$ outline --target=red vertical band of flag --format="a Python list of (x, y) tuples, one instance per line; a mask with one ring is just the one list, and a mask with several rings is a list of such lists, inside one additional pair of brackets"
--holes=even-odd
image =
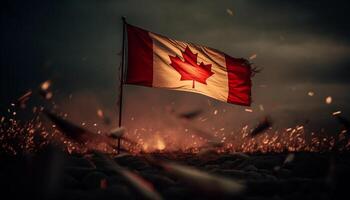
[(250, 81), (251, 73), (251, 69), (248, 62), (244, 59), (240, 58), (233, 58), (225, 54), (226, 66), (228, 74), (229, 93), (227, 102), (242, 105), (250, 106), (251, 102), (251, 79)]
[(147, 31), (127, 24), (128, 46), (128, 63), (127, 76), (126, 83), (130, 84), (134, 84), (147, 86), (152, 87), (153, 73), (153, 44), (152, 40)]

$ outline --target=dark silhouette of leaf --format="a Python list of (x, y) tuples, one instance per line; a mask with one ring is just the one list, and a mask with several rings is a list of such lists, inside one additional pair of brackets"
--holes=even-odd
[(256, 127), (251, 131), (250, 135), (253, 137), (254, 137), (262, 133), (272, 126), (272, 122), (270, 118), (267, 116), (265, 117), (264, 117)]
[(195, 111), (185, 112), (187, 113), (182, 113), (178, 115), (179, 118), (190, 119), (196, 118), (198, 116), (204, 111), (200, 110), (193, 110)]

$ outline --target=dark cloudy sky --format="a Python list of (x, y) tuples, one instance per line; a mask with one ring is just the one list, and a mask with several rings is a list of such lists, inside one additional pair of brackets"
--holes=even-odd
[[(49, 79), (53, 82), (55, 101), (76, 120), (94, 120), (96, 109), (101, 108), (115, 121), (115, 105), (118, 92), (118, 69), (121, 59), (118, 54), (121, 50), (122, 32), (121, 16), (126, 16), (128, 23), (180, 40), (189, 41), (219, 49), (234, 57), (249, 57), (255, 53), (258, 57), (252, 61), (264, 70), (253, 78), (253, 113), (245, 112), (244, 107), (222, 103), (203, 96), (195, 94), (132, 86), (125, 86), (124, 113), (126, 125), (136, 127), (139, 123), (164, 124), (166, 111), (170, 106), (180, 112), (193, 109), (204, 109), (203, 116), (208, 117), (207, 126), (237, 128), (245, 124), (253, 124), (264, 115), (269, 114), (275, 119), (277, 127), (287, 127), (310, 120), (309, 127), (336, 127), (336, 123), (331, 116), (333, 111), (341, 110), (345, 116), (350, 116), (349, 72), (350, 62), (350, 15), (348, 1), (281, 1), (277, 0), (193, 1), (186, 0), (172, 1), (159, 0), (147, 1), (89, 1), (67, 1), (4, 1), (1, 7), (1, 91), (0, 106), (3, 108), (27, 90), (36, 88), (42, 82)], [(331, 105), (324, 104), (327, 96), (334, 97)], [(315, 94), (312, 98), (306, 94), (312, 90)], [(69, 94), (73, 94), (73, 100), (68, 100)], [(263, 105), (265, 111), (260, 111), (259, 105)], [(218, 115), (213, 115), (214, 110), (218, 110)], [(228, 14), (227, 9), (232, 11), (233, 15)]]

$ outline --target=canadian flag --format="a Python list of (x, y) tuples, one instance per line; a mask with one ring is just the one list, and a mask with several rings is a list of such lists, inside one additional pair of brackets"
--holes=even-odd
[(150, 32), (134, 26), (127, 24), (128, 54), (127, 72), (126, 83), (146, 86), (158, 88), (163, 88), (198, 93), (226, 102), (236, 104), (249, 106), (251, 103), (251, 68), (249, 62), (242, 58), (233, 58), (217, 50), (199, 45), (180, 41), (168, 38), (155, 33)]

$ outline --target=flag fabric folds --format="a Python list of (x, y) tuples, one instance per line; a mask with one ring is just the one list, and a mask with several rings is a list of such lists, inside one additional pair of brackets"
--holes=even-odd
[(126, 84), (134, 84), (139, 85), (198, 93), (226, 102), (236, 104), (248, 106), (251, 104), (251, 78), (252, 70), (248, 61), (242, 58), (233, 58), (218, 50), (204, 46), (176, 40), (127, 24), (128, 55), (127, 68)]

